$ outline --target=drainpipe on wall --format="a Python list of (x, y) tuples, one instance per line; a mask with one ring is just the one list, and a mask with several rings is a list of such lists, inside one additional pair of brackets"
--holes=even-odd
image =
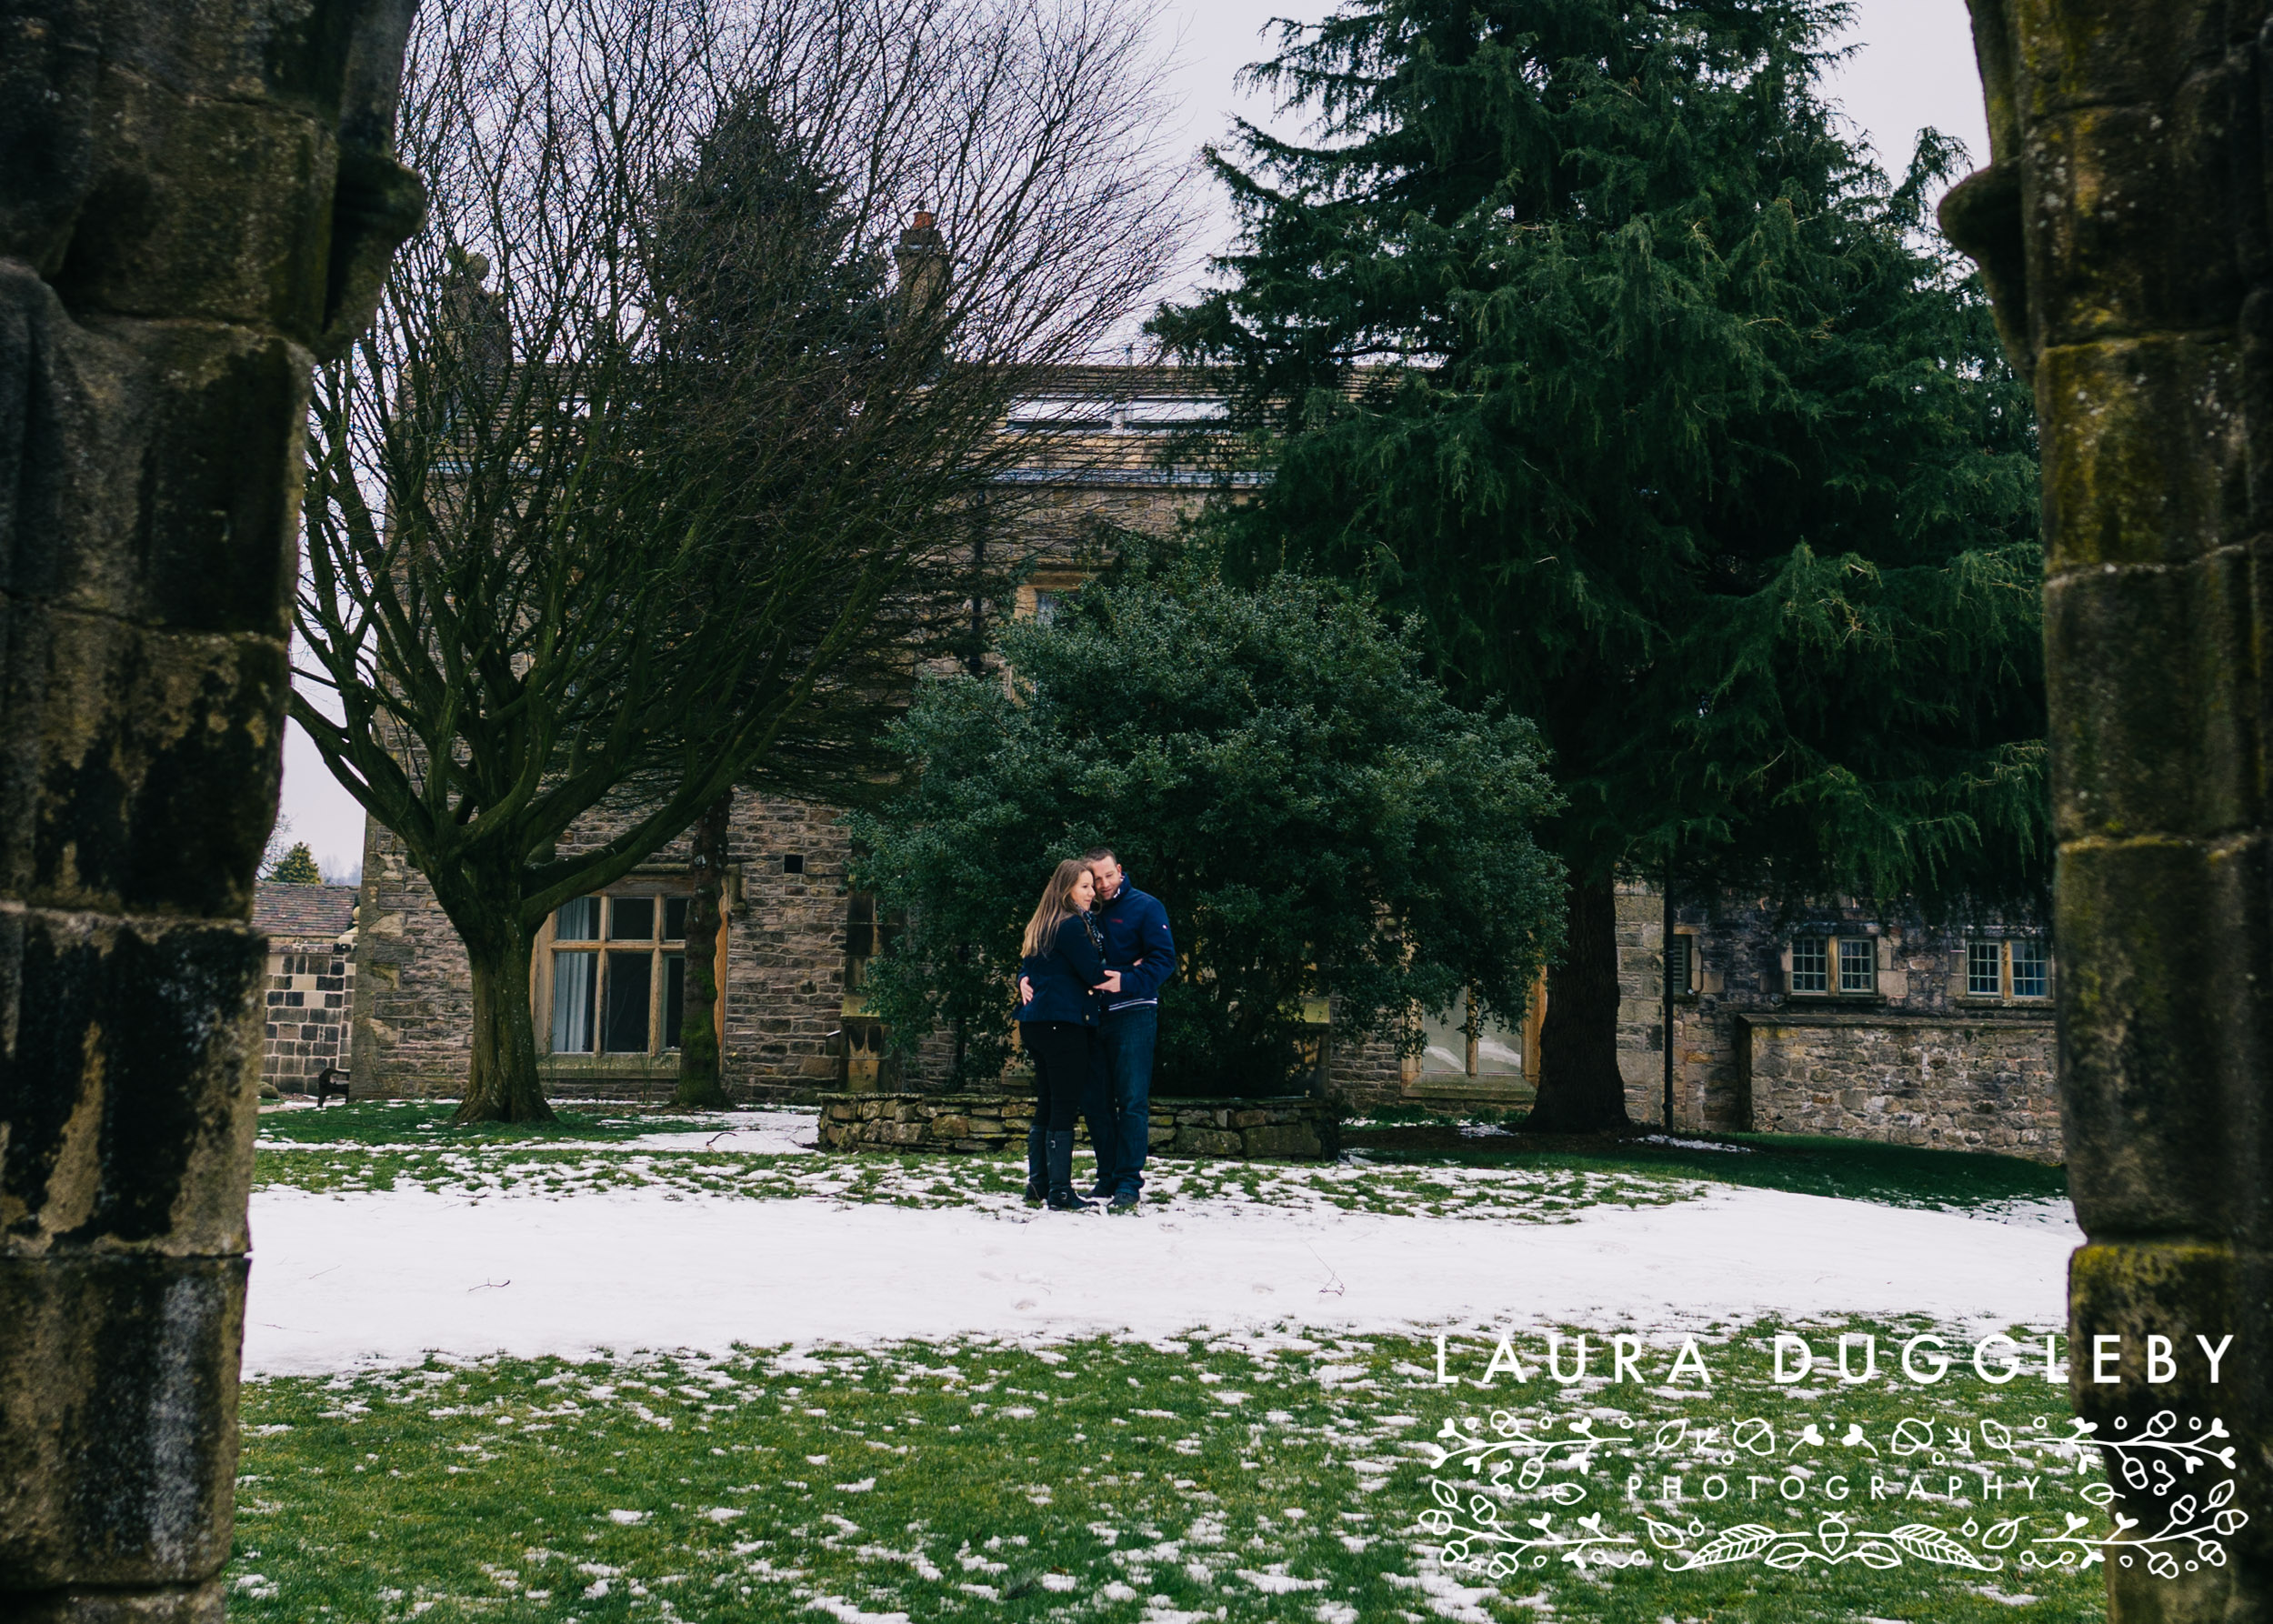
[(1675, 999), (1671, 973), (1671, 943), (1675, 936), (1676, 915), (1671, 887), (1673, 874), (1671, 857), (1667, 858), (1664, 873), (1661, 952), (1661, 977), (1663, 1078), (1662, 1124), (1668, 1134), (1674, 1128), (1674, 1030)]

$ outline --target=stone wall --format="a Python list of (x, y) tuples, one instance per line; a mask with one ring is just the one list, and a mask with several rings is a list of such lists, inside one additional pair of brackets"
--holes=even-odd
[[(1717, 1132), (1775, 1131), (1819, 1133), (2001, 1152), (2056, 1162), (2062, 1157), (2058, 1104), (2052, 1080), (2050, 999), (1974, 999), (1966, 990), (1964, 953), (1968, 939), (2000, 939), (2038, 934), (2036, 921), (1988, 914), (1970, 921), (1935, 924), (1901, 907), (1877, 910), (1845, 898), (1779, 908), (1764, 902), (1728, 897), (1676, 909), (1675, 931), (1691, 937), (1698, 968), (1693, 986), (1676, 994), (1673, 1028), (1676, 1128)], [(1633, 885), (1618, 895), (1620, 1004), (1619, 1056), (1630, 1118), (1652, 1125), (1663, 1121), (1662, 898), (1655, 888)], [(1831, 1092), (1865, 1102), (1854, 1108), (1785, 1101), (1771, 1120), (1758, 1082), (1760, 1062), (1782, 1078), (1786, 1060), (1759, 1049), (1755, 1029), (1839, 1031), (1840, 1059), (1814, 1054), (1790, 1066), (1844, 1078)], [(1876, 988), (1867, 996), (1800, 996), (1788, 991), (1788, 945), (1797, 935), (1866, 936), (1875, 943)], [(1914, 1036), (1923, 1020), (1941, 1035), (1928, 1041)], [(2027, 1076), (2027, 1084), (1964, 1081)]]
[[(728, 839), (729, 887), (722, 1071), (738, 1098), (779, 1098), (836, 1085), (842, 1065), (832, 1054), (831, 1037), (842, 1026), (848, 840), (840, 814), (826, 807), (737, 796)], [(684, 865), (690, 855), (682, 842), (657, 859)], [(787, 872), (786, 862), (800, 857), (802, 872)]]
[[(1033, 1098), (1007, 1093), (902, 1093), (824, 1095), (820, 1142), (830, 1149), (929, 1150), (989, 1154), (1023, 1145), (1036, 1111)], [(1209, 1100), (1155, 1098), (1150, 1101), (1149, 1154), (1277, 1160), (1329, 1158), (1338, 1152), (1338, 1114), (1330, 1103), (1308, 1096)]]
[(1399, 1102), (1404, 1097), (1404, 1086), (1417, 1068), (1409, 1067), (1393, 1044), (1376, 1038), (1354, 1039), (1328, 1032), (1321, 1040), (1324, 1047), (1323, 1086), (1325, 1094), (1349, 1113), (1359, 1113)]
[[(842, 1084), (847, 840), (841, 812), (807, 803), (737, 796), (728, 834), (722, 1070), (729, 1093), (741, 1099), (806, 1099)], [(463, 1088), (471, 1053), (472, 1000), (465, 950), (423, 877), (411, 867), (393, 836), (374, 823), (366, 832), (353, 1054), (357, 1092), (376, 1097), (453, 1097)], [(546, 1090), (558, 1098), (668, 1096), (676, 1085), (676, 1055), (539, 1055)], [(690, 853), (685, 837), (662, 849), (639, 873), (684, 876)], [(596, 814), (561, 844), (565, 853), (604, 839), (614, 820)], [(945, 1070), (944, 1042), (934, 1042), (906, 1068), (919, 1082)], [(549, 1037), (539, 1011), (539, 1050)]]
[(355, 963), (348, 942), (278, 943), (272, 937), (265, 998), (262, 1078), (263, 1088), (293, 1094), (314, 1091), (318, 1076), (327, 1068), (349, 1069), (346, 1039), (353, 997)]
[(261, 1077), (263, 1094), (309, 1091), (325, 1069), (350, 1070), (347, 1038), (353, 1006), (355, 887), (261, 881), (256, 885), (252, 925), (267, 939)]
[(2055, 1026), (2049, 1016), (1885, 1018), (1803, 1012), (1737, 1017), (1749, 1088), (1751, 1126), (1756, 1131), (1838, 1136), (1935, 1148), (1990, 1151), (2050, 1163), (2063, 1161)]
[(470, 1066), (472, 999), (466, 952), (423, 876), (410, 865), (396, 837), (375, 823), (367, 821), (358, 918), (350, 1068), (359, 1096), (456, 1098), (464, 1088)]
[[(1625, 883), (1617, 887), (1615, 898), (1619, 999), (1617, 1058), (1625, 1090), (1627, 1116), (1636, 1122), (1663, 1123), (1663, 1017), (1660, 974), (1663, 915), (1662, 893), (1652, 887)], [(1677, 1075), (1676, 1116), (1678, 1120), (1680, 1079)]]

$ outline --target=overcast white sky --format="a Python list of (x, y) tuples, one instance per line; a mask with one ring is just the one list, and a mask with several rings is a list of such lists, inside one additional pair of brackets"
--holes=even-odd
[[(1987, 158), (1986, 123), (1964, 0), (1857, 0), (1855, 24), (1840, 43), (1857, 47), (1832, 85), (1832, 93), (1877, 151), (1883, 165), (1896, 171), (1908, 159), (1919, 127), (1930, 125), (1964, 141), (1978, 164)], [(1262, 31), (1274, 17), (1321, 18), (1332, 9), (1331, 0), (1167, 0), (1163, 23), (1181, 38), (1173, 89), (1185, 114), (1183, 145), (1191, 151), (1223, 134), (1235, 114), (1265, 122), (1271, 109), (1239, 95), (1232, 83), (1238, 68), (1266, 53)], [(287, 729), (282, 812), (291, 822), (291, 838), (308, 842), (327, 877), (344, 876), (360, 865), (363, 811), (332, 779), (308, 740), (294, 727)]]

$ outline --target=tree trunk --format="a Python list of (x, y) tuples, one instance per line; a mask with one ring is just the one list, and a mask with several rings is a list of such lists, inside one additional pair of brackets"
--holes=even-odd
[(718, 993), (716, 958), (732, 798), (730, 791), (707, 807), (693, 827), (691, 868), (695, 890), (686, 927), (683, 1022), (679, 1037), (680, 1060), (676, 1105), (721, 1109), (731, 1103), (723, 1087), (715, 1012)]
[(454, 1123), (553, 1121), (537, 1074), (530, 977), (533, 945), (520, 921), (517, 897), (512, 906), (482, 909), (482, 927), (470, 932), (459, 927), (467, 953), (473, 996), (473, 1051), (466, 1089)]
[(1571, 886), (1566, 955), (1549, 972), (1547, 1007), (1540, 1038), (1541, 1063), (1537, 1098), (1525, 1126), (1527, 1132), (1566, 1134), (1618, 1133), (1629, 1128), (1617, 1047), (1619, 997), (1614, 887), (1607, 877)]

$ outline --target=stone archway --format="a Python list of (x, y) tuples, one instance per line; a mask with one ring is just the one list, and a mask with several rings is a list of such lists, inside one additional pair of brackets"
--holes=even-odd
[(386, 261), (424, 209), (420, 184), (389, 157), (397, 79), (414, 0), (228, 0), (193, 8), (145, 0), (15, 0), (0, 17), (0, 1616), (44, 1622), (219, 1620), (230, 1534), (264, 944), (250, 924), (255, 873), (278, 793), (301, 445), (311, 366), (366, 323)]
[[(1991, 127), (1992, 164), (1952, 190), (1941, 207), (1945, 229), (1982, 267), (2009, 353), (2033, 377), (2042, 434), (2048, 664), (2056, 825), (2063, 1112), (2072, 1191), (2088, 1239), (2070, 1265), (2071, 1397), (2104, 1429), (2143, 1427), (2157, 1413), (2221, 1418), (2237, 1439), (2242, 1529), (2227, 1542), (2233, 1559), (2157, 1578), (2141, 1559), (2107, 1570), (2117, 1620), (2259, 1618), (2273, 1605), (2273, 1479), (2268, 1469), (2268, 1336), (2273, 1333), (2273, 218), (2268, 218), (2266, 116), (2273, 89), (2266, 0), (1970, 0)], [(2169, 1500), (2127, 1489), (2118, 1506), (2154, 1528), (2169, 1516)], [(2217, 1383), (2201, 1349), (2234, 1338)], [(2149, 1367), (2154, 1336), (2168, 1338), (2172, 1365)]]

